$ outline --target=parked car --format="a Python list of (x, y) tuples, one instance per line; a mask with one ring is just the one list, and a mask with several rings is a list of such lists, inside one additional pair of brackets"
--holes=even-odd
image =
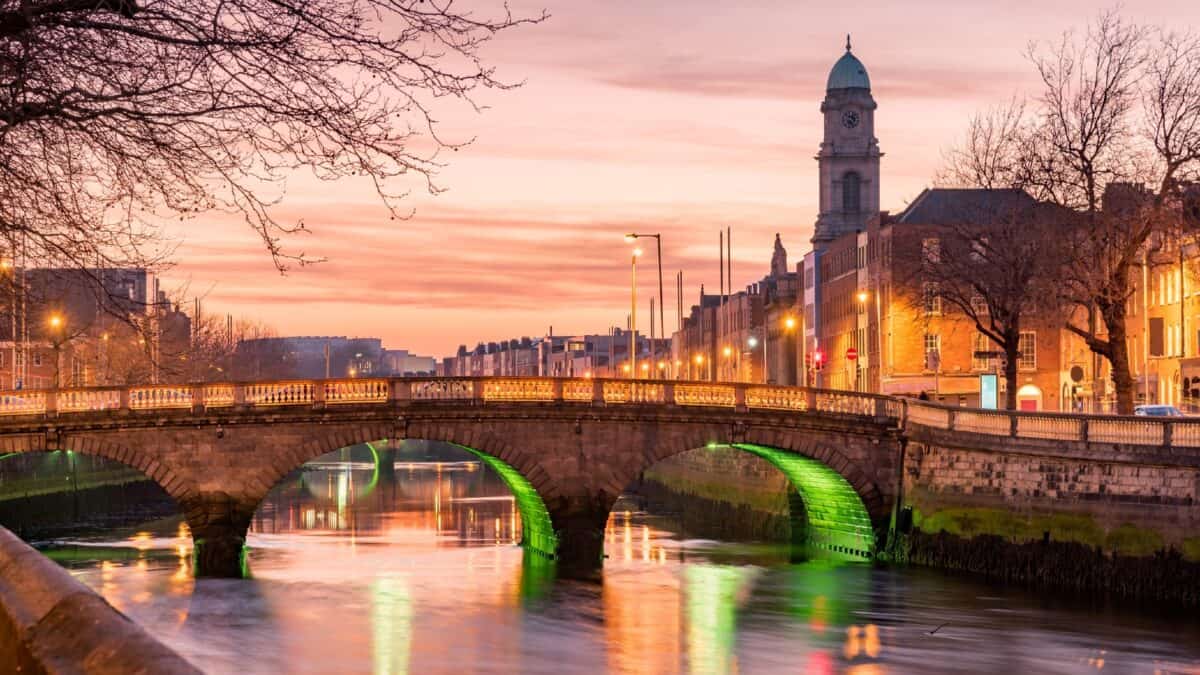
[(1157, 404), (1155, 405), (1140, 405), (1135, 407), (1134, 414), (1140, 416), (1162, 416), (1169, 417), (1184, 416), (1182, 412), (1172, 405), (1167, 405)]

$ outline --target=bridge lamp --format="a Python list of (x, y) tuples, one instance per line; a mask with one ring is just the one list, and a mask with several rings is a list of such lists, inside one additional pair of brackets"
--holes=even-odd
[(665, 361), (659, 361), (658, 365), (658, 369), (661, 371), (665, 371), (667, 365)]
[(730, 357), (732, 354), (732, 349), (728, 346), (727, 346), (723, 348), (723, 355), (726, 357)]
[(796, 325), (796, 321), (794, 317), (789, 316), (784, 319), (784, 325), (786, 329), (790, 330), (794, 329)]
[(641, 365), (641, 369), (643, 372), (647, 372), (650, 368), (650, 364), (648, 363), (643, 362)]
[(703, 355), (699, 354), (697, 354), (694, 359), (695, 363), (698, 365), (700, 365), (704, 363), (704, 359)]
[(350, 368), (349, 371), (349, 376), (352, 378), (357, 376), (357, 370), (354, 368)]
[(859, 303), (865, 303), (868, 298), (868, 294), (865, 290), (863, 291), (859, 291), (856, 296)]
[(630, 373), (631, 369), (630, 365), (627, 363), (622, 365), (622, 371), (625, 373)]

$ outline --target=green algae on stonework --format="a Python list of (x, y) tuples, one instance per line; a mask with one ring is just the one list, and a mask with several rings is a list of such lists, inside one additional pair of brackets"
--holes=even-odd
[[(1168, 548), (1162, 535), (1153, 529), (1143, 528), (1127, 523), (1107, 531), (1091, 516), (1071, 514), (1041, 514), (1025, 516), (1001, 509), (977, 507), (942, 508), (928, 515), (914, 508), (914, 526), (926, 533), (943, 532), (965, 538), (981, 535), (996, 535), (1014, 542), (1040, 541), (1048, 531), (1052, 542), (1077, 543), (1126, 556), (1145, 557)], [(1200, 538), (1184, 539), (1179, 547), (1184, 559), (1196, 561), (1200, 560)]]
[(722, 483), (722, 477), (715, 476), (710, 480), (698, 480), (694, 478), (684, 478), (657, 470), (647, 470), (644, 474), (646, 478), (654, 481), (676, 492), (717, 502), (722, 502), (734, 505), (744, 505), (754, 510), (777, 514), (786, 514), (788, 510), (786, 492), (777, 490), (758, 490), (732, 484), (727, 480)]
[(500, 459), (466, 446), (454, 444), (458, 447), (476, 456), (497, 474), (512, 492), (521, 518), (522, 538), (521, 545), (548, 557), (554, 557), (557, 551), (558, 542), (550, 516), (543, 500), (534, 487), (517, 469)]
[(1200, 562), (1200, 537), (1193, 537), (1182, 540), (1180, 549), (1185, 560), (1196, 561)]

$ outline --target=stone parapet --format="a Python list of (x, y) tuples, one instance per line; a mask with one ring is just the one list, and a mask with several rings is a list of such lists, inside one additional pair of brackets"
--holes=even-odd
[(201, 673), (198, 669), (154, 638), (59, 566), (6, 530), (0, 527), (0, 671), (14, 673), (88, 673), (94, 675), (148, 673), (171, 675)]

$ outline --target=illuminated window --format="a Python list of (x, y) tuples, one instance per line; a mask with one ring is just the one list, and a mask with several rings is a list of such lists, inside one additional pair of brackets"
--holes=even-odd
[(988, 305), (984, 297), (980, 295), (973, 295), (971, 299), (971, 308), (973, 313), (977, 316), (982, 316), (988, 314)]
[(992, 344), (990, 339), (982, 333), (976, 333), (973, 342), (972, 369), (979, 371), (989, 371), (993, 369), (992, 364), (992, 359), (985, 357), (980, 357), (975, 354), (982, 352), (992, 351)]
[(924, 341), (925, 363), (926, 370), (938, 370), (940, 366), (940, 336), (936, 334), (924, 334)]
[(938, 282), (927, 282), (923, 284), (923, 306), (925, 314), (930, 315), (939, 315), (942, 311), (942, 300), (940, 294), (940, 288)]
[(1036, 331), (1022, 331), (1019, 340), (1019, 356), (1018, 365), (1021, 370), (1035, 370), (1037, 367), (1036, 350)]

